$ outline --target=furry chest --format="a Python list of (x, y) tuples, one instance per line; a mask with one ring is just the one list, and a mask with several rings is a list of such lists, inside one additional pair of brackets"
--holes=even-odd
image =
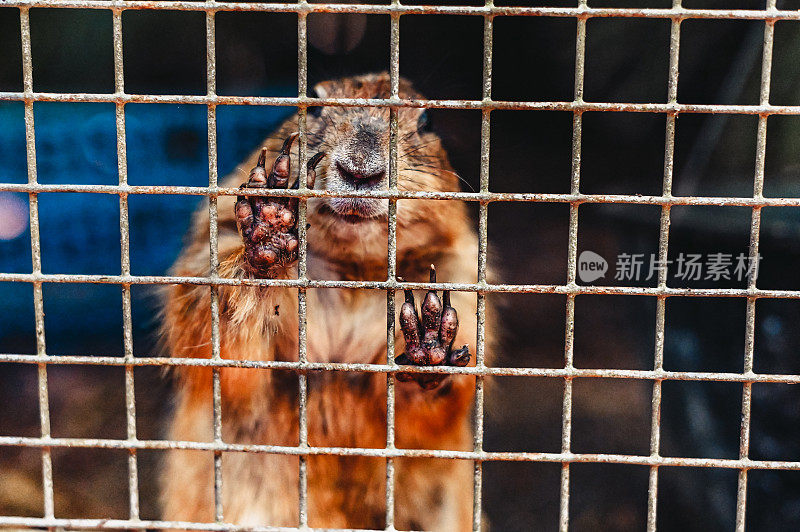
[(317, 289), (308, 292), (307, 332), (309, 360), (315, 362), (333, 362), (368, 363), (385, 360), (386, 348), (386, 299), (383, 292), (372, 290)]

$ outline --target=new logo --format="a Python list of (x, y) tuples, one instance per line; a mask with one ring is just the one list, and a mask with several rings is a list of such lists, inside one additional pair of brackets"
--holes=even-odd
[(593, 251), (585, 250), (579, 255), (578, 262), (578, 276), (581, 281), (585, 283), (590, 283), (604, 276), (608, 269), (608, 262), (601, 256)]

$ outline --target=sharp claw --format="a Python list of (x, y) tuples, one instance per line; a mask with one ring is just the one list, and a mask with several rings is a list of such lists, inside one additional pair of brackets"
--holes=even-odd
[(308, 162), (307, 165), (309, 169), (315, 169), (318, 164), (322, 159), (325, 155), (325, 152), (319, 152), (313, 156)]
[(297, 137), (299, 133), (293, 133), (285, 140), (278, 156), (273, 164), (267, 183), (268, 187), (273, 188), (287, 188), (291, 165), (290, 153), (293, 142)]
[[(256, 274), (270, 276), (270, 269), (276, 264), (295, 260), (300, 243), (290, 230), (296, 225), (296, 198), (280, 199), (258, 196), (244, 196), (238, 196), (235, 208), (236, 221), (244, 240), (248, 268)], [(294, 141), (298, 137), (298, 133), (293, 133), (285, 139), (278, 155), (272, 163), (269, 173), (265, 168), (268, 156), (268, 149), (263, 147), (258, 155), (256, 166), (251, 170), (248, 182), (242, 185), (239, 189), (256, 188), (286, 188), (291, 171), (291, 161), (290, 154)], [(316, 156), (312, 160), (317, 164), (321, 158)], [(254, 219), (260, 222), (253, 224)]]
[[(319, 152), (307, 161), (307, 188), (312, 189), (315, 183), (316, 173), (315, 169), (318, 164), (325, 155), (325, 152)], [(295, 190), (299, 189), (300, 179), (299, 181), (299, 177), (293, 184), (291, 188)]]
[(314, 187), (316, 176), (316, 168), (319, 163), (325, 155), (325, 152), (317, 152), (308, 162), (307, 169), (307, 188), (311, 189)]
[[(457, 312), (451, 305), (451, 295), (449, 290), (444, 290), (442, 295), (443, 303), (433, 289), (428, 291), (421, 305), (421, 321), (417, 312), (412, 291), (404, 288), (405, 300), (400, 311), (400, 325), (406, 341), (406, 352), (395, 358), (395, 362), (399, 364), (430, 365), (446, 364), (463, 367), (470, 362), (470, 354), (467, 345), (455, 351), (451, 350), (458, 328)], [(424, 389), (432, 389), (437, 387), (445, 380), (446, 376), (420, 376), (416, 375), (398, 374), (398, 381), (414, 380)], [(430, 265), (430, 283), (436, 283), (436, 266)]]
[(287, 155), (289, 154), (294, 141), (300, 134), (296, 132), (288, 136), (285, 140), (280, 151), (281, 155)]
[(468, 346), (464, 345), (463, 347), (457, 350), (451, 352), (450, 357), (450, 364), (454, 366), (462, 367), (467, 366), (469, 362), (471, 357)]
[(245, 185), (245, 188), (249, 186), (257, 186), (264, 185), (267, 181), (267, 177), (263, 159), (265, 157), (266, 149), (264, 149), (260, 155), (258, 164), (250, 172), (248, 181)]

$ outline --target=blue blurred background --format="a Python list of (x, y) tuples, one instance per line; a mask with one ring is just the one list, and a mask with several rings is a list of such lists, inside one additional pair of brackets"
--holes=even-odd
[[(125, 108), (128, 170), (128, 182), (132, 185), (176, 185), (203, 186), (208, 184), (207, 114), (205, 106), (130, 104)], [(118, 184), (115, 114), (114, 104), (46, 103), (34, 106), (38, 182), (49, 184)], [(46, 193), (39, 196), (42, 266), (43, 273), (100, 274), (120, 274), (119, 200), (117, 195), (81, 193)], [(204, 200), (197, 196), (167, 195), (132, 195), (129, 199), (131, 272), (135, 275), (163, 275), (175, 260), (192, 213)], [(47, 344), (51, 353), (75, 354), (86, 350), (85, 337), (95, 337), (98, 330), (121, 330), (119, 287), (81, 284), (47, 284), (45, 290)], [(218, 107), (218, 160), (220, 176), (227, 174), (293, 110), (289, 108), (253, 106)], [(23, 229), (0, 238), (0, 271), (18, 273), (31, 272), (30, 231), (28, 225), (27, 194), (0, 193), (0, 216), (3, 222), (16, 227), (21, 219)], [(0, 182), (27, 183), (24, 118), (22, 103), (0, 103)], [(33, 336), (32, 290), (28, 284), (0, 283), (0, 344)], [(135, 308), (134, 323), (139, 327), (148, 327), (153, 311), (145, 297)], [(95, 346), (111, 356), (120, 354), (120, 339)], [(275, 94), (289, 94), (288, 89), (277, 87)]]

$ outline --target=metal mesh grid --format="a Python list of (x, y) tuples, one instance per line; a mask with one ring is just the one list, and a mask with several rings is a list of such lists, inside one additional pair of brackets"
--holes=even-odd
[[(197, 530), (237, 530), (241, 528), (224, 522), (222, 503), (222, 453), (232, 451), (299, 456), (299, 529), (308, 530), (306, 458), (311, 455), (364, 456), (386, 458), (386, 530), (394, 530), (394, 459), (398, 457), (426, 457), (474, 461), (473, 531), (481, 530), (482, 463), (489, 460), (562, 463), (559, 529), (569, 529), (570, 464), (584, 462), (649, 465), (647, 530), (655, 530), (659, 468), (663, 466), (728, 468), (739, 470), (735, 529), (744, 531), (748, 470), (800, 470), (800, 462), (753, 460), (748, 458), (752, 383), (800, 383), (800, 375), (753, 373), (755, 303), (758, 298), (800, 298), (800, 291), (758, 289), (753, 275), (745, 289), (667, 288), (667, 269), (659, 269), (657, 288), (581, 286), (576, 283), (578, 211), (582, 203), (613, 203), (661, 205), (658, 260), (667, 258), (671, 206), (679, 205), (751, 206), (750, 260), (758, 258), (761, 208), (771, 206), (800, 206), (800, 198), (764, 198), (763, 192), (767, 118), (772, 115), (799, 115), (800, 106), (772, 106), (769, 101), (774, 25), (779, 20), (800, 20), (800, 12), (777, 10), (775, 0), (768, 0), (765, 10), (701, 10), (683, 8), (678, 0), (668, 9), (590, 8), (585, 0), (571, 8), (497, 7), (489, 0), (482, 6), (406, 6), (395, 0), (386, 5), (251, 3), (162, 1), (40, 0), (11, 0), (3, 4), (20, 10), (24, 92), (0, 92), (0, 101), (24, 101), (28, 184), (0, 184), (0, 190), (29, 194), (32, 259), (31, 274), (0, 273), (0, 281), (29, 283), (33, 286), (37, 354), (0, 353), (0, 362), (37, 364), (38, 372), (41, 437), (0, 437), (0, 445), (41, 448), (45, 515), (40, 518), (0, 516), (0, 526), (143, 529), (169, 527)], [(306, 189), (306, 108), (313, 105), (390, 107), (390, 167), (388, 191), (334, 194), (339, 197), (371, 197), (389, 199), (388, 276), (385, 282), (309, 280), (306, 268), (306, 198), (333, 196), (327, 191)], [(268, 195), (299, 197), (299, 278), (295, 280), (227, 279), (217, 276), (217, 197), (237, 194), (238, 189), (218, 187), (216, 105), (274, 105), (299, 107), (300, 190), (269, 190)], [(479, 318), (476, 367), (402, 367), (404, 371), (476, 375), (474, 450), (470, 451), (399, 449), (394, 446), (394, 382), (399, 367), (394, 362), (395, 310), (393, 292), (402, 288), (475, 291)], [(671, 23), (667, 103), (592, 103), (583, 101), (586, 20), (595, 17), (667, 18)], [(407, 14), (445, 14), (484, 17), (483, 83), (481, 100), (400, 100), (399, 95), (399, 18)], [(678, 64), (681, 21), (694, 18), (762, 20), (765, 25), (759, 105), (698, 105), (677, 103)], [(316, 12), (383, 14), (390, 17), (390, 66), (391, 94), (389, 99), (319, 99), (307, 97), (307, 15)], [(198, 11), (206, 14), (207, 92), (202, 96), (126, 94), (124, 90), (121, 11), (133, 9)], [(569, 102), (506, 102), (491, 99), (493, 18), (497, 16), (532, 16), (576, 18), (574, 100)], [(36, 93), (33, 87), (29, 9), (40, 7), (104, 9), (113, 13), (115, 93), (111, 94)], [(218, 97), (216, 89), (215, 16), (218, 11), (292, 12), (298, 15), (298, 97)], [(397, 109), (401, 107), (481, 109), (480, 192), (410, 192), (397, 189)], [(589, 111), (663, 113), (666, 117), (663, 188), (660, 196), (580, 194), (582, 113)], [(490, 113), (496, 109), (560, 110), (573, 112), (572, 165), (570, 194), (494, 193), (489, 191)], [(124, 106), (128, 103), (179, 103), (207, 105), (209, 172), (209, 187), (161, 186), (129, 186), (127, 180)], [(672, 196), (676, 117), (684, 112), (758, 115), (757, 154), (752, 198)], [(396, 281), (396, 201), (417, 198), (478, 202), (479, 259), (477, 283), (414, 283)], [(37, 176), (33, 103), (46, 101), (115, 103), (119, 185), (38, 184)], [(563, 285), (525, 285), (491, 284), (486, 281), (488, 204), (497, 200), (570, 204), (567, 282)], [(128, 198), (130, 194), (200, 194), (209, 197), (211, 270), (208, 278), (167, 276), (132, 276), (130, 268)], [(42, 274), (37, 195), (42, 192), (86, 192), (119, 195), (120, 208), (121, 274), (117, 275)], [(741, 382), (743, 388), (739, 459), (680, 458), (660, 456), (661, 387), (664, 380)], [(308, 446), (306, 372), (313, 370), (386, 373), (388, 386), (386, 448), (379, 449)], [(650, 456), (571, 453), (572, 381), (581, 376), (653, 381)], [(747, 305), (743, 373), (664, 371), (663, 364), (666, 298), (674, 296), (746, 298)], [(309, 288), (361, 288), (387, 291), (387, 364), (311, 363), (306, 356), (306, 293)], [(558, 369), (490, 367), (484, 365), (486, 294), (495, 292), (554, 293), (567, 296), (564, 367)], [(573, 366), (575, 296), (582, 294), (621, 294), (657, 298), (653, 370), (580, 369)], [(218, 288), (223, 285), (258, 285), (296, 287), (299, 293), (299, 356), (297, 362), (229, 360), (220, 357)], [(222, 440), (220, 367), (289, 369), (298, 372), (300, 426), (298, 446), (229, 444)], [(560, 453), (490, 452), (483, 450), (484, 377), (489, 376), (532, 376), (564, 380)], [(211, 293), (212, 357), (208, 359), (133, 357), (130, 285), (176, 283), (207, 285)], [(213, 368), (213, 443), (137, 439), (133, 371), (136, 366), (200, 366)], [(104, 283), (122, 286), (124, 357), (47, 355), (45, 340), (42, 283)], [(77, 364), (123, 366), (125, 370), (127, 439), (51, 438), (48, 402), (47, 364)], [(182, 523), (140, 520), (136, 452), (141, 449), (194, 449), (214, 452), (215, 523)], [(52, 447), (122, 448), (128, 451), (129, 518), (124, 520), (55, 518), (51, 452)], [(295, 528), (264, 527), (268, 530), (299, 530)]]

